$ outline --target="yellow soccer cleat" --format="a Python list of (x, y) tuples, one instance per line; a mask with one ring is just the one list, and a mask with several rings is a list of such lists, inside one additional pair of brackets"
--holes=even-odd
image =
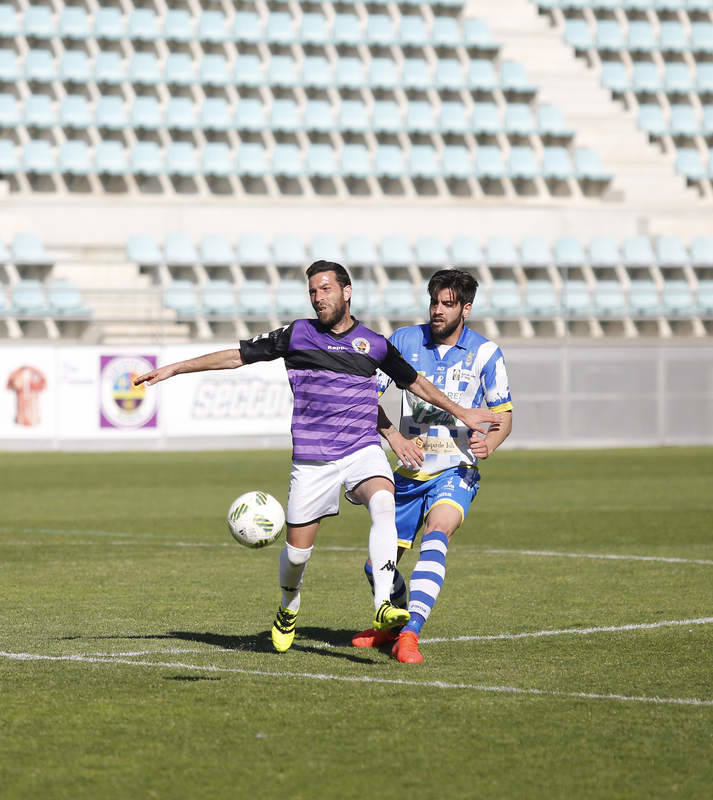
[(410, 617), (409, 612), (392, 604), (389, 600), (385, 600), (375, 612), (372, 628), (376, 631), (390, 630), (404, 625), (409, 621)]
[(280, 653), (285, 652), (292, 646), (295, 634), (295, 625), (297, 612), (292, 612), (280, 606), (277, 611), (271, 632), (272, 643), (275, 650)]

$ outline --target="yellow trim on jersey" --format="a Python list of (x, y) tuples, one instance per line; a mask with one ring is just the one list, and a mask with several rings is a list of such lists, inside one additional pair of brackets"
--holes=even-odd
[(513, 409), (513, 405), (511, 401), (495, 406), (489, 408), (489, 410), (496, 413), (500, 413), (512, 410)]
[(461, 505), (452, 500), (448, 498), (443, 498), (436, 501), (428, 510), (424, 516), (424, 520), (436, 506), (442, 504), (447, 504), (452, 506), (458, 509), (460, 513), (461, 517), (461, 524), (463, 523), (465, 516), (464, 510)]

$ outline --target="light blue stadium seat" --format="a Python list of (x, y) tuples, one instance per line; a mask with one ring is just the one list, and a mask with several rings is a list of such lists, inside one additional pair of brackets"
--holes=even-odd
[(577, 51), (586, 51), (590, 49), (594, 46), (594, 38), (588, 23), (583, 19), (566, 19), (565, 24), (564, 39), (565, 43), (572, 47)]
[(631, 52), (637, 52), (650, 53), (657, 49), (657, 43), (653, 28), (648, 21), (636, 20), (631, 20), (629, 24), (626, 48)]
[(262, 23), (259, 16), (256, 12), (248, 11), (239, 11), (235, 13), (232, 32), (234, 41), (239, 44), (255, 44), (260, 43), (263, 39)]
[(429, 267), (434, 269), (445, 268), (448, 264), (449, 259), (446, 245), (440, 237), (432, 235), (425, 235), (418, 238), (414, 245), (414, 259), (416, 264), (422, 267)]
[(233, 80), (237, 86), (242, 87), (255, 88), (263, 84), (265, 77), (264, 67), (258, 55), (250, 54), (239, 54), (235, 60), (233, 70)]
[(232, 128), (231, 111), (228, 103), (223, 97), (209, 97), (205, 99), (201, 108), (199, 124), (203, 130), (218, 131), (227, 131)]
[(632, 312), (637, 315), (644, 316), (660, 314), (662, 310), (658, 290), (652, 280), (637, 279), (631, 281), (629, 293), (629, 306)]
[(638, 93), (654, 93), (663, 90), (663, 82), (657, 65), (652, 62), (635, 62), (633, 66), (632, 81), (632, 89)]
[(329, 43), (330, 39), (329, 27), (325, 16), (321, 13), (305, 12), (302, 16), (299, 31), (299, 41), (303, 44), (319, 46), (323, 46)]
[(209, 54), (204, 55), (200, 63), (197, 81), (204, 86), (219, 87), (225, 87), (229, 85), (231, 81), (229, 64), (226, 58), (220, 54)]
[(238, 308), (232, 284), (228, 280), (222, 279), (212, 279), (200, 288), (202, 309), (205, 314), (211, 316), (233, 316), (237, 314)]
[(312, 132), (328, 132), (334, 129), (333, 106), (326, 100), (314, 99), (308, 99), (305, 105), (302, 116), (302, 127), (305, 131)]
[(120, 41), (125, 35), (126, 21), (119, 7), (99, 7), (94, 17), (93, 28), (93, 35), (98, 40)]
[(267, 124), (265, 107), (258, 98), (245, 97), (240, 99), (235, 112), (235, 126), (238, 130), (245, 131), (263, 131)]
[(130, 162), (130, 170), (133, 174), (154, 177), (161, 175), (164, 171), (164, 161), (163, 154), (159, 145), (155, 142), (139, 142), (132, 147)]
[(625, 41), (622, 29), (617, 21), (613, 20), (600, 20), (597, 25), (595, 40), (596, 49), (602, 52), (614, 52), (619, 53), (624, 49)]
[(524, 290), (524, 305), (526, 313), (538, 316), (549, 316), (557, 313), (559, 308), (554, 287), (549, 280), (539, 279), (528, 280)]
[(355, 46), (361, 43), (363, 39), (363, 35), (360, 21), (357, 15), (338, 11), (334, 17), (332, 32), (332, 40), (335, 45), (340, 45)]
[(513, 92), (532, 95), (536, 94), (536, 87), (530, 81), (527, 75), (524, 66), (519, 62), (505, 60), (501, 63), (500, 74), (500, 88), (505, 92)]
[(152, 235), (142, 234), (132, 234), (127, 241), (127, 259), (131, 262), (144, 266), (158, 267), (163, 262), (163, 257), (157, 241)]
[(162, 82), (161, 70), (156, 55), (148, 52), (139, 52), (134, 54), (129, 65), (129, 79), (131, 83), (139, 85), (156, 85)]
[(547, 105), (542, 105), (537, 108), (537, 131), (541, 137), (550, 137), (572, 138), (574, 135), (574, 131), (567, 123), (563, 113), (558, 107)]
[(406, 279), (391, 279), (383, 291), (381, 298), (381, 310), (385, 315), (400, 318), (413, 316), (419, 312), (419, 305), (416, 301), (413, 281)]
[(361, 234), (355, 234), (347, 237), (344, 243), (344, 256), (347, 265), (354, 265), (372, 267), (378, 263), (379, 259), (376, 247), (370, 236)]
[(581, 280), (566, 280), (563, 285), (561, 297), (563, 306), (568, 315), (573, 316), (585, 316), (592, 313), (593, 309), (589, 289), (585, 281)]
[(672, 136), (677, 137), (692, 137), (701, 134), (701, 128), (696, 111), (693, 107), (687, 105), (675, 104), (671, 106), (670, 126), (669, 131)]
[(20, 110), (17, 100), (14, 95), (4, 93), (0, 95), (0, 128), (13, 128), (20, 124), (21, 118)]
[(359, 144), (345, 144), (342, 149), (339, 165), (339, 173), (346, 178), (366, 179), (373, 174), (370, 155), (369, 151), (365, 145)]
[(499, 133), (503, 130), (503, 125), (500, 118), (500, 114), (497, 104), (490, 102), (475, 102), (473, 106), (472, 117), (472, 129), (475, 134), (495, 135)]
[(298, 83), (298, 75), (297, 66), (295, 60), (292, 56), (284, 55), (274, 55), (270, 60), (267, 70), (267, 81), (271, 86), (275, 86), (281, 88), (294, 88)]
[(474, 237), (460, 234), (453, 237), (451, 241), (450, 248), (451, 262), (454, 267), (475, 267), (483, 263), (483, 254), (479, 243)]
[(476, 91), (491, 92), (495, 91), (499, 87), (498, 78), (492, 61), (487, 59), (474, 59), (469, 62), (467, 79), (469, 88)]
[(176, 86), (189, 86), (197, 82), (197, 77), (196, 68), (191, 56), (185, 53), (169, 53), (164, 64), (163, 75), (166, 84)]
[(4, 3), (0, 5), (0, 38), (4, 38), (9, 39), (14, 37), (20, 33), (21, 29), (18, 19), (16, 8), (12, 5)]
[(406, 170), (404, 160), (404, 154), (402, 149), (396, 145), (387, 144), (383, 145), (377, 145), (374, 152), (374, 174), (380, 178), (398, 178), (404, 175)]
[(13, 285), (11, 291), (12, 306), (15, 313), (21, 316), (41, 316), (49, 313), (49, 309), (46, 302), (43, 288), (41, 282), (36, 279), (23, 279)]
[(278, 315), (292, 319), (308, 317), (307, 318), (313, 317), (314, 313), (310, 303), (307, 288), (304, 281), (293, 279), (283, 279), (277, 286), (275, 292), (275, 307)]
[(518, 262), (518, 257), (516, 247), (513, 241), (509, 236), (494, 235), (487, 238), (485, 257), (489, 266), (494, 267), (501, 267), (514, 268)]
[(254, 233), (250, 234), (243, 234), (238, 241), (237, 248), (237, 256), (239, 264), (243, 266), (264, 266), (272, 262), (272, 257), (267, 242), (261, 234)]
[(126, 75), (126, 67), (119, 53), (111, 51), (100, 51), (95, 58), (93, 69), (93, 79), (97, 84), (118, 85), (124, 82)]
[(140, 130), (157, 130), (162, 127), (162, 116), (160, 106), (156, 97), (137, 97), (134, 102), (130, 115), (131, 126)]
[(279, 177), (296, 178), (304, 173), (300, 148), (294, 144), (276, 144), (272, 152), (271, 169), (272, 174)]
[(196, 299), (195, 288), (191, 281), (183, 279), (178, 280), (174, 280), (163, 289), (163, 307), (176, 311), (179, 317), (194, 317), (200, 313), (200, 307)]
[(94, 120), (97, 127), (101, 129), (112, 130), (122, 130), (128, 126), (128, 117), (127, 110), (121, 97), (109, 95), (99, 96), (95, 107)]
[(658, 137), (664, 136), (668, 131), (668, 126), (661, 106), (656, 102), (651, 104), (640, 104), (637, 124), (638, 128), (651, 136)]
[(41, 239), (34, 233), (25, 232), (16, 234), (13, 238), (11, 244), (11, 251), (12, 261), (17, 265), (47, 265), (52, 263), (47, 254)]
[(601, 69), (601, 83), (603, 87), (615, 93), (623, 93), (631, 89), (632, 86), (626, 66), (622, 63), (618, 61), (603, 61)]
[(195, 148), (190, 142), (173, 142), (166, 147), (165, 160), (165, 170), (167, 174), (185, 177), (195, 176), (199, 171), (198, 156)]
[(269, 171), (267, 154), (263, 145), (259, 143), (248, 142), (240, 145), (237, 155), (236, 168), (237, 173), (242, 176), (257, 178), (265, 176)]
[(270, 113), (269, 121), (270, 127), (274, 130), (288, 132), (296, 132), (301, 126), (299, 113), (296, 102), (290, 99), (277, 99), (273, 101)]
[(325, 89), (333, 85), (333, 78), (331, 66), (325, 56), (317, 55), (306, 55), (303, 60), (302, 67), (301, 83), (303, 87), (310, 88)]
[(405, 124), (406, 131), (411, 132), (417, 132), (426, 134), (436, 132), (436, 124), (432, 107), (430, 103), (426, 101), (413, 100), (408, 103)]
[(266, 281), (257, 279), (245, 280), (236, 290), (237, 302), (237, 306), (240, 313), (245, 316), (268, 316), (272, 311), (273, 306), (272, 299), (272, 293), (269, 285)]
[(603, 166), (599, 152), (592, 148), (580, 147), (575, 150), (574, 157), (574, 167), (575, 175), (578, 180), (594, 181), (600, 183), (608, 183), (612, 178), (611, 173)]
[(592, 237), (589, 244), (588, 250), (590, 263), (593, 268), (614, 268), (621, 263), (621, 256), (617, 242), (612, 236), (602, 235)]
[(17, 173), (20, 168), (20, 161), (18, 156), (16, 147), (14, 141), (3, 139), (0, 142), (0, 175), (6, 176)]
[(597, 313), (606, 316), (624, 316), (627, 309), (627, 304), (623, 289), (620, 283), (615, 280), (599, 280), (595, 286), (594, 291), (594, 306)]
[(188, 43), (194, 40), (194, 21), (190, 12), (184, 9), (172, 9), (169, 7), (164, 17), (162, 29), (162, 38), (168, 42)]
[(458, 20), (449, 16), (435, 16), (433, 22), (431, 29), (431, 39), (434, 47), (453, 48), (460, 46), (463, 42), (461, 31)]
[(317, 234), (312, 239), (309, 246), (309, 259), (313, 262), (319, 260), (333, 261), (342, 264), (344, 263), (344, 254), (337, 237), (332, 234)]
[(535, 133), (535, 123), (532, 112), (529, 105), (524, 103), (508, 103), (505, 108), (504, 121), (505, 132), (512, 135), (527, 136)]
[(499, 317), (505, 317), (519, 314), (523, 312), (519, 288), (515, 280), (509, 279), (499, 279), (493, 281), (489, 289), (489, 301), (491, 310), (494, 316)]
[(413, 178), (428, 180), (433, 180), (441, 175), (437, 152), (433, 146), (429, 145), (413, 145), (408, 156), (408, 173)]
[(397, 133), (402, 129), (401, 112), (397, 103), (390, 100), (375, 100), (372, 110), (371, 126), (375, 133)]
[(472, 159), (467, 147), (460, 145), (445, 145), (441, 155), (441, 173), (446, 179), (467, 180), (474, 176), (475, 172)]
[(53, 11), (51, 7), (40, 5), (29, 5), (24, 13), (23, 20), (23, 32), (26, 37), (37, 39), (51, 39), (55, 34), (55, 25), (53, 15)]
[(53, 101), (49, 96), (40, 94), (30, 95), (25, 101), (23, 112), (23, 118), (24, 124), (28, 127), (47, 128), (54, 126), (57, 120)]
[(471, 124), (466, 113), (466, 109), (463, 103), (452, 101), (445, 101), (441, 103), (438, 117), (437, 128), (441, 133), (449, 133), (463, 135), (469, 132), (471, 128)]
[(672, 267), (683, 268), (689, 265), (689, 257), (684, 243), (678, 236), (672, 235), (663, 235), (656, 238), (655, 247), (656, 263), (662, 267)]
[(305, 155), (305, 172), (308, 176), (324, 179), (332, 178), (336, 174), (337, 170), (335, 153), (333, 148), (330, 144), (314, 143), (308, 145)]
[(669, 280), (664, 282), (662, 294), (662, 305), (664, 313), (668, 315), (688, 315), (695, 312), (695, 306), (690, 287), (687, 281), (683, 280)]
[(86, 53), (82, 51), (78, 51), (66, 50), (60, 62), (59, 75), (60, 80), (65, 83), (76, 83), (85, 84), (91, 81), (92, 73), (92, 68), (88, 57)]
[(476, 152), (476, 174), (479, 179), (488, 180), (501, 180), (507, 176), (508, 172), (504, 162), (502, 152), (498, 147), (492, 146), (479, 146)]
[(387, 47), (397, 42), (393, 23), (390, 16), (386, 14), (375, 13), (368, 14), (365, 38), (367, 45)]
[(494, 54), (499, 50), (500, 46), (493, 38), (489, 26), (485, 20), (476, 18), (467, 18), (463, 20), (463, 42), (466, 48), (472, 49)]
[(0, 52), (0, 82), (10, 84), (17, 82), (20, 78), (21, 74), (16, 53), (12, 50), (2, 49)]
[(123, 146), (120, 142), (108, 140), (98, 142), (95, 148), (94, 155), (94, 170), (98, 175), (119, 176), (124, 176), (128, 171), (128, 158)]
[(44, 175), (48, 175), (54, 173), (56, 168), (55, 157), (52, 146), (49, 142), (42, 140), (31, 140), (24, 145), (22, 160), (23, 170), (29, 174)]
[(696, 55), (708, 55), (713, 54), (713, 24), (709, 22), (694, 21), (691, 24), (690, 50)]
[(542, 169), (542, 174), (545, 179), (552, 180), (565, 181), (574, 176), (573, 165), (568, 150), (564, 147), (554, 147), (546, 146), (543, 148)]
[(696, 309), (698, 313), (710, 316), (713, 312), (713, 280), (708, 279), (704, 280), (699, 280), (696, 292)]
[(276, 234), (273, 239), (272, 244), (273, 260), (276, 265), (288, 267), (304, 267), (307, 262), (307, 253), (304, 245), (299, 235), (286, 233), (284, 234)]
[(676, 171), (687, 179), (693, 182), (704, 180), (706, 177), (706, 171), (705, 166), (698, 150), (693, 148), (679, 148), (676, 153), (675, 166)]
[(696, 91), (702, 95), (708, 95), (713, 94), (713, 63), (699, 61), (696, 66), (697, 71), (696, 78)]
[(407, 237), (399, 234), (391, 234), (385, 236), (381, 241), (379, 247), (381, 262), (384, 267), (407, 267), (412, 264), (414, 260), (412, 249)]
[(405, 14), (401, 16), (398, 32), (398, 42), (401, 47), (425, 47), (430, 41), (428, 32), (426, 28), (425, 20), (419, 15)]
[(535, 235), (530, 235), (522, 238), (520, 245), (520, 260), (523, 266), (545, 268), (553, 263), (553, 256), (549, 244), (543, 236)]
[(697, 269), (706, 268), (713, 268), (713, 236), (709, 235), (700, 235), (692, 238), (690, 244), (690, 261), (692, 266)]
[(196, 110), (191, 100), (185, 97), (171, 97), (166, 106), (164, 118), (165, 125), (168, 129), (188, 131), (193, 130), (196, 126)]
[(130, 39), (138, 41), (149, 42), (157, 41), (160, 37), (160, 32), (156, 14), (153, 9), (143, 8), (135, 8), (129, 15), (127, 32)]
[(455, 59), (439, 58), (437, 62), (433, 81), (435, 86), (438, 90), (459, 91), (467, 88), (467, 81), (465, 73), (459, 61)]
[(202, 148), (201, 159), (201, 171), (205, 176), (226, 178), (235, 173), (233, 156), (229, 146), (224, 142), (209, 142)]
[[(370, 62), (367, 79), (369, 87), (377, 89), (393, 90), (399, 86), (399, 77), (396, 64), (391, 58), (375, 57)], [(344, 86), (348, 88), (359, 88), (363, 83), (363, 76), (358, 83), (357, 76), (362, 74), (361, 62), (357, 59), (345, 58), (338, 61), (337, 68), (337, 85)], [(343, 77), (341, 77), (343, 63), (345, 72), (347, 66), (351, 66), (351, 71), (355, 74), (352, 83), (346, 83)]]
[(29, 50), (25, 58), (24, 69), (24, 76), (26, 80), (32, 82), (46, 83), (57, 79), (58, 76), (55, 61), (51, 53), (44, 50)]
[(381, 307), (381, 294), (377, 283), (373, 280), (355, 279), (352, 282), (351, 313), (359, 318), (380, 312)]
[(364, 133), (370, 129), (367, 108), (363, 102), (356, 100), (344, 100), (341, 105), (337, 119), (337, 126), (340, 130), (358, 133)]
[(52, 314), (60, 316), (71, 317), (86, 317), (91, 314), (91, 310), (84, 304), (79, 290), (72, 280), (62, 279), (54, 279), (48, 282), (47, 291), (48, 306)]
[(660, 23), (659, 34), (659, 48), (661, 52), (668, 53), (683, 53), (689, 49), (688, 38), (682, 24), (678, 21), (665, 20)]
[(183, 232), (170, 232), (164, 237), (163, 247), (164, 259), (166, 264), (178, 266), (191, 266), (197, 263), (199, 259), (198, 252), (194, 243), (190, 236)]
[(293, 18), (290, 13), (277, 11), (270, 11), (266, 20), (264, 37), (267, 42), (275, 44), (286, 45), (293, 44), (296, 40), (296, 35)]
[(508, 172), (510, 177), (515, 180), (533, 180), (541, 175), (541, 170), (534, 149), (526, 146), (514, 146), (511, 149), (508, 161)]
[(89, 147), (85, 141), (74, 141), (70, 140), (63, 143), (59, 149), (58, 158), (58, 168), (60, 173), (75, 176), (86, 176), (91, 172), (92, 166), (92, 161)]
[(553, 252), (556, 265), (560, 268), (582, 268), (587, 262), (587, 258), (584, 249), (580, 240), (573, 236), (561, 236), (554, 241)]
[(210, 10), (203, 10), (200, 15), (198, 20), (197, 37), (200, 41), (215, 44), (222, 44), (228, 40), (228, 30), (226, 18), (220, 11)]
[(664, 89), (669, 94), (687, 93), (695, 90), (693, 78), (688, 67), (685, 63), (673, 62), (675, 63), (666, 63), (664, 70)]
[(431, 87), (433, 83), (430, 66), (425, 59), (417, 58), (404, 58), (401, 71), (400, 84), (405, 89), (412, 89), (425, 90)]

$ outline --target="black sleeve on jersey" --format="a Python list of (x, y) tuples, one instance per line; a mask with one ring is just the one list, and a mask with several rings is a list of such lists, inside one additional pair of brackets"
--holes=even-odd
[(405, 389), (417, 379), (418, 375), (417, 371), (404, 359), (396, 347), (394, 347), (387, 339), (387, 353), (383, 361), (380, 365), (381, 370), (391, 378), (399, 389)]
[(294, 323), (282, 328), (260, 335), (248, 340), (240, 340), (239, 346), (243, 362), (248, 364), (260, 361), (271, 361), (285, 356), (288, 351)]

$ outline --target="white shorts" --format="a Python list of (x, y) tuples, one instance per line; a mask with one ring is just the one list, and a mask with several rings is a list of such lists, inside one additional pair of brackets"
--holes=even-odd
[(286, 516), (288, 525), (296, 526), (308, 524), (327, 516), (333, 516), (339, 513), (340, 490), (342, 486), (349, 492), (371, 477), (383, 477), (393, 483), (393, 473), (384, 450), (378, 445), (369, 445), (349, 455), (334, 461), (293, 461), (290, 479)]

